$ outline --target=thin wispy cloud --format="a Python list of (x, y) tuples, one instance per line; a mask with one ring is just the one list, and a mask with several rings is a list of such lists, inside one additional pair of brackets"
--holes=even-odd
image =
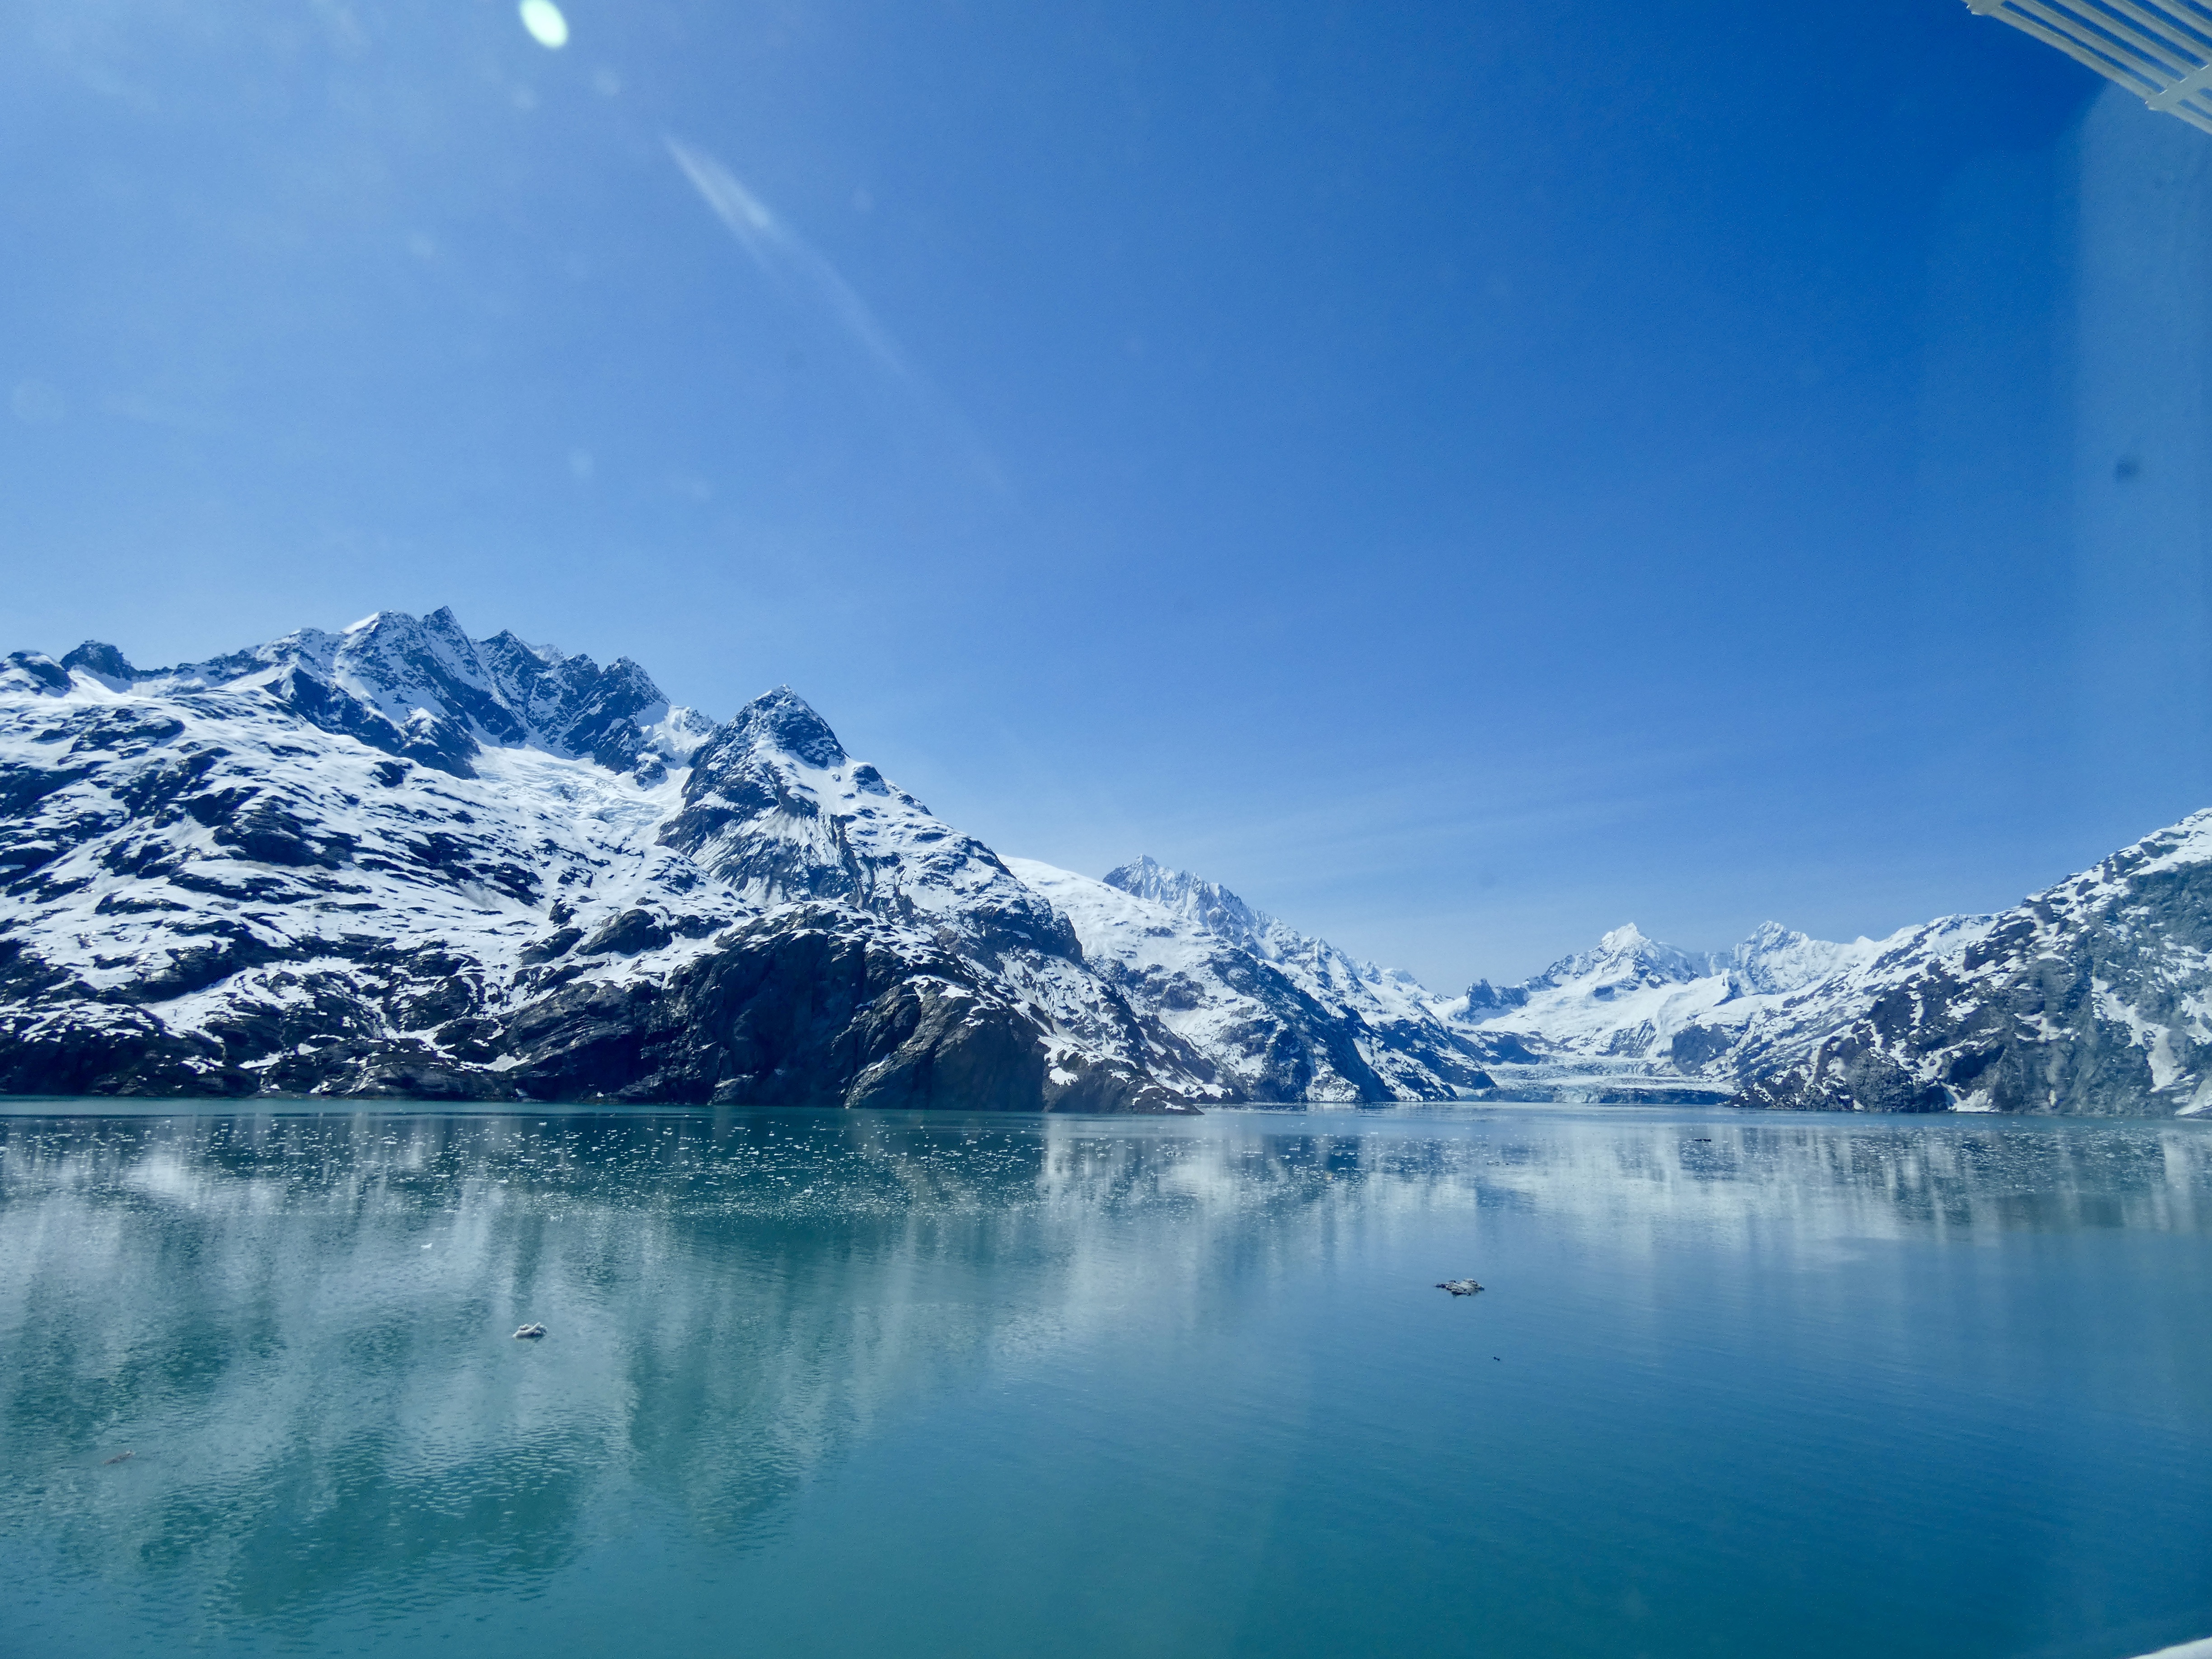
[(949, 445), (969, 471), (999, 496), (1009, 494), (1008, 485), (995, 460), (966, 420), (942, 398), (915, 367), (874, 313), (834, 264), (719, 161), (696, 147), (669, 136), (665, 140), (672, 156), (704, 201), (742, 246), (761, 272), (796, 309), (822, 318), (855, 343), (884, 382), (897, 392), (938, 443)]
[(713, 156), (672, 137), (666, 141), (672, 155), (710, 208), (735, 236), (763, 274), (795, 300), (826, 313), (886, 371), (901, 380), (911, 381), (915, 376), (904, 356), (867, 306), (833, 264)]

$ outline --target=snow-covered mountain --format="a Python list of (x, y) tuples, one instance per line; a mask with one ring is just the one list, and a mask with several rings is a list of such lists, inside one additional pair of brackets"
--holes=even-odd
[(1749, 1032), (1737, 1063), (1744, 1104), (1881, 1109), (2199, 1115), (2212, 1105), (2212, 811), (2197, 813), (1995, 916), (1950, 918), (1904, 932), (1784, 1003), (1764, 1025)]
[(1725, 957), (1696, 957), (1651, 942), (1629, 926), (1522, 984), (1498, 989), (1480, 981), (1446, 1012), (1484, 1039), (1503, 1090), (1617, 1099), (1705, 1097), (1751, 1106), (1860, 1109), (2195, 1115), (2212, 1107), (2212, 812), (2198, 813), (1998, 915), (1943, 917), (1877, 940), (1827, 943), (1767, 922)]
[(1726, 1098), (1735, 1091), (1740, 1053), (1752, 1028), (1791, 995), (1840, 972), (1877, 948), (1867, 940), (1847, 945), (1817, 940), (1768, 921), (1728, 954), (1691, 953), (1650, 939), (1632, 923), (1604, 934), (1595, 950), (1573, 953), (1521, 983), (1500, 988), (1480, 980), (1444, 1012), (1485, 1038), (1503, 1086), (1598, 1099)]
[(337, 634), (310, 629), (209, 661), (144, 672), (106, 644), (0, 660), (0, 1093), (291, 1094), (844, 1103), (1018, 1109), (1175, 1110), (1236, 1101), (1366, 1102), (1507, 1094), (1872, 1109), (2193, 1114), (2212, 1109), (2212, 813), (2200, 814), (1998, 915), (1943, 918), (1877, 941), (1822, 942), (1768, 923), (1725, 956), (1691, 955), (1625, 927), (1523, 982), (1448, 999), (1295, 931), (1215, 884), (1143, 859), (1097, 879), (998, 854), (848, 754), (826, 723), (787, 688), (764, 694), (721, 725), (669, 702), (642, 668), (465, 632), (447, 611), (422, 618), (383, 611)]
[(1640, 994), (1690, 983), (1714, 972), (1718, 965), (1711, 957), (1697, 957), (1649, 939), (1632, 923), (1602, 935), (1596, 949), (1565, 957), (1528, 981), (1501, 989), (1479, 980), (1468, 991), (1464, 1011), (1475, 1018), (1536, 1006), (1553, 1018), (1589, 1005), (1603, 1009)]
[(1237, 1018), (1209, 1033), (1179, 1030), (1181, 988), (1129, 975), (1109, 951), (1094, 968), (1072, 917), (996, 855), (847, 753), (820, 716), (787, 689), (767, 693), (720, 726), (669, 702), (635, 663), (596, 664), (502, 634), (472, 641), (446, 611), (422, 619), (385, 611), (336, 635), (310, 629), (207, 662), (143, 672), (99, 643), (55, 659), (19, 652), (0, 665), (0, 1092), (386, 1094), (438, 1097), (714, 1100), (1029, 1109), (1186, 1109), (1203, 1102), (1271, 1097), (1370, 1101), (1480, 1084), (1474, 1039), (1431, 1015), (1435, 1063), (1417, 1064), (1358, 1020), (1376, 999), (1316, 994), (1340, 960), (1310, 941), (1295, 965), (1203, 934), (1219, 989), (1243, 998)]
[(1449, 1005), (1407, 975), (1352, 959), (1326, 942), (1303, 936), (1218, 885), (1142, 859), (1096, 880), (1030, 860), (1010, 860), (1012, 870), (1073, 923), (1087, 963), (1136, 1010), (1147, 1040), (1231, 1098), (1349, 1102), (1391, 1098), (1447, 1099), (1492, 1083), (1479, 1063), (1482, 1045), (1445, 1018)]
[[(471, 761), (485, 745), (533, 748), (565, 758), (589, 757), (608, 769), (654, 769), (656, 756), (682, 758), (712, 731), (712, 724), (689, 709), (672, 708), (639, 665), (625, 658), (602, 670), (589, 658), (529, 645), (507, 631), (482, 641), (469, 640), (449, 609), (420, 620), (398, 612), (379, 612), (337, 635), (311, 629), (210, 661), (155, 671), (135, 670), (113, 647), (88, 641), (62, 659), (58, 668), (86, 675), (114, 692), (153, 696), (251, 684), (263, 689), (308, 724), (459, 777), (472, 775)], [(20, 652), (7, 660), (17, 690), (62, 690), (46, 659)]]

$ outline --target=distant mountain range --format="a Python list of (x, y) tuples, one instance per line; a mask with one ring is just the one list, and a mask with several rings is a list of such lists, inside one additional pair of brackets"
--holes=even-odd
[(475, 640), (445, 610), (424, 618), (384, 611), (337, 635), (310, 629), (204, 663), (141, 671), (106, 644), (0, 661), (0, 1092), (708, 1102), (1024, 1110), (1176, 1111), (1237, 1102), (1370, 1103), (1478, 1097), (1731, 1101), (1755, 1106), (2179, 1114), (2212, 1104), (2212, 813), (2190, 819), (2002, 915), (1940, 921), (1879, 942), (1823, 943), (1769, 924), (1726, 957), (1691, 956), (1624, 927), (1523, 983), (1446, 997), (1291, 929), (1215, 884), (1143, 859), (1095, 879), (992, 852), (847, 752), (825, 721), (787, 689), (766, 693), (721, 725), (670, 702), (635, 662), (600, 665), (504, 634)]
[(1693, 957), (1623, 927), (1525, 983), (1500, 990), (1479, 983), (1451, 1013), (1491, 1040), (1486, 1051), (1503, 1087), (1583, 1098), (1708, 1097), (1747, 1106), (1845, 1109), (2194, 1115), (2212, 1104), (2212, 811), (2196, 814), (2001, 914), (1941, 918), (1878, 940), (1826, 943), (1767, 923), (1726, 957)]

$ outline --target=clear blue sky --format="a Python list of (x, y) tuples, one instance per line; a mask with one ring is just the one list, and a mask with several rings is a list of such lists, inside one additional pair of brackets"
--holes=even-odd
[(1824, 8), (1558, 0), (1415, 4), (567, 3), (568, 45), (539, 46), (506, 0), (21, 0), (0, 29), (0, 636), (58, 653), (91, 635), (158, 664), (393, 606), (644, 663), (672, 696), (717, 714), (787, 681), (884, 769), (998, 848), (1093, 872), (1146, 851), (1442, 987), (1524, 973), (1625, 919), (1689, 946), (1723, 945), (1767, 916), (1836, 937), (2005, 902), (2212, 799), (2203, 549), (2209, 138), (2129, 102), (2051, 52), (1950, 0), (1867, 0)]

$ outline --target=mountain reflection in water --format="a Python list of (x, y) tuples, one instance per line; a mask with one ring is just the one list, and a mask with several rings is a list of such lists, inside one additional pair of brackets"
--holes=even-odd
[[(64, 1650), (70, 1596), (155, 1597), (167, 1632), (303, 1643), (333, 1607), (425, 1616), (453, 1596), (527, 1595), (611, 1540), (670, 1523), (722, 1553), (761, 1550), (806, 1489), (887, 1427), (1092, 1354), (1240, 1342), (1240, 1328), (1344, 1267), (1454, 1240), (1420, 1283), (1514, 1260), (1532, 1229), (1556, 1252), (1601, 1252), (1613, 1281), (1678, 1273), (1686, 1260), (1815, 1262), (1888, 1241), (1979, 1242), (2017, 1232), (2212, 1234), (2212, 1138), (2196, 1126), (1753, 1120), (1725, 1114), (1440, 1112), (1367, 1120), (1249, 1113), (1182, 1123), (924, 1119), (903, 1115), (668, 1113), (0, 1117), (0, 1523), (11, 1563), (46, 1582), (46, 1650)], [(1756, 1294), (1718, 1269), (1705, 1287), (1718, 1303)], [(539, 1344), (509, 1336), (528, 1320), (550, 1327)]]

